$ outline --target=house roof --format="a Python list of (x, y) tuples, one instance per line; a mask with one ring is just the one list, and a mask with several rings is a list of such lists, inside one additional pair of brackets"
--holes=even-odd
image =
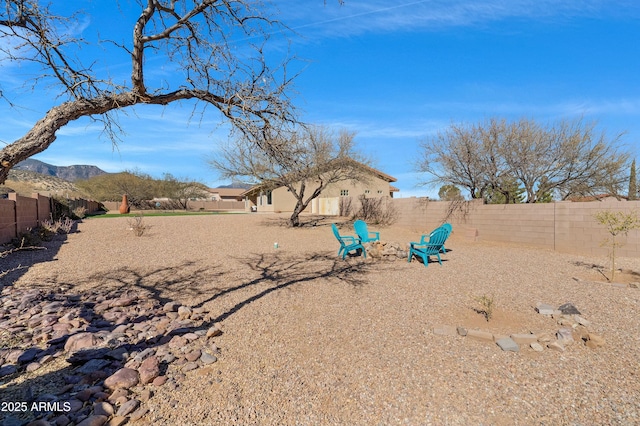
[[(388, 182), (395, 182), (398, 180), (394, 177), (380, 171), (374, 168), (359, 162), (352, 160), (354, 162), (358, 164), (362, 169), (366, 170), (380, 178)], [(239, 195), (243, 197), (257, 192), (261, 190), (263, 184), (258, 184), (244, 191)], [(390, 191), (395, 192), (399, 191), (399, 189), (390, 185)]]
[(247, 189), (241, 188), (208, 188), (208, 191), (213, 194), (217, 194), (222, 197), (241, 197), (246, 190)]

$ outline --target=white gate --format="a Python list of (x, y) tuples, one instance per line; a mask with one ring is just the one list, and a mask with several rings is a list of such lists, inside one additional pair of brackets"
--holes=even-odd
[(318, 198), (313, 202), (317, 201), (317, 204), (315, 203), (312, 204), (312, 213), (322, 215), (329, 215), (338, 216), (340, 212), (340, 197), (332, 197), (330, 198)]

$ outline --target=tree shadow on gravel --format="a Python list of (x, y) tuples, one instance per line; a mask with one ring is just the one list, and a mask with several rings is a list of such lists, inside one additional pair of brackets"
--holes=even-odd
[[(33, 247), (26, 247), (19, 249), (15, 249), (9, 245), (0, 246), (0, 252), (11, 252), (0, 258), (0, 290), (4, 287), (12, 285), (29, 270), (29, 268), (35, 264), (54, 261), (62, 245), (66, 243), (67, 238), (67, 234), (60, 234), (54, 236), (50, 241), (42, 242)], [(74, 224), (73, 232), (77, 232), (77, 224)]]
[[(212, 296), (199, 303), (196, 307), (201, 307), (208, 303), (231, 293), (256, 287), (260, 285), (261, 289), (253, 295), (237, 303), (232, 307), (214, 319), (214, 322), (221, 322), (242, 308), (276, 291), (282, 290), (297, 284), (307, 283), (319, 279), (327, 280), (325, 282), (343, 283), (357, 288), (367, 284), (366, 278), (363, 274), (370, 272), (372, 265), (358, 260), (353, 262), (344, 260), (322, 253), (311, 254), (305, 258), (300, 256), (277, 253), (271, 254), (253, 254), (245, 261), (245, 265), (252, 271), (257, 272), (259, 276), (249, 281), (233, 286), (216, 288)], [(268, 288), (262, 288), (265, 284)]]
[[(16, 370), (0, 378), (0, 401), (50, 402), (55, 401), (62, 403), (74, 400), (77, 394), (88, 387), (103, 386), (105, 378), (124, 366), (127, 358), (120, 358), (126, 353), (132, 356), (151, 350), (166, 349), (173, 337), (204, 332), (265, 296), (302, 284), (330, 285), (345, 284), (357, 289), (365, 286), (373, 265), (356, 258), (345, 261), (322, 253), (304, 254), (269, 253), (265, 254), (251, 254), (240, 260), (255, 278), (234, 278), (239, 283), (226, 286), (217, 284), (228, 274), (237, 274), (237, 270), (232, 272), (198, 266), (195, 261), (143, 271), (125, 268), (95, 275), (84, 281), (95, 280), (95, 285), (87, 287), (88, 282), (49, 282), (49, 288), (25, 289), (11, 288), (0, 301), (5, 302), (12, 299), (22, 312), (44, 313), (46, 305), (57, 320), (73, 311), (73, 317), (81, 321), (82, 325), (62, 335), (56, 335), (44, 340), (36, 339), (32, 315), (28, 314), (18, 323), (8, 304), (0, 305), (0, 322), (14, 321), (11, 325), (21, 343), (14, 339), (9, 347), (0, 343), (0, 355), (4, 356), (15, 350), (22, 351), (22, 357), (31, 350), (28, 361), (15, 361)], [(189, 308), (201, 312), (186, 323), (172, 316), (163, 308), (165, 304), (176, 300), (167, 294), (176, 294), (203, 299)], [(39, 418), (51, 420), (64, 413), (51, 411), (28, 412), (0, 413), (0, 418), (19, 424)], [(81, 333), (96, 335), (96, 343), (73, 354), (67, 353), (64, 348), (70, 337)], [(38, 369), (28, 374), (27, 365), (42, 360), (46, 356), (60, 357), (68, 361), (38, 375)], [(76, 403), (82, 416), (91, 415), (94, 399)], [(179, 367), (175, 374), (166, 363), (161, 366), (161, 373), (183, 375)], [(118, 328), (127, 325), (137, 331), (123, 337)], [(155, 327), (164, 320), (166, 328), (161, 331)], [(96, 362), (100, 365), (97, 369), (87, 367)], [(25, 292), (33, 293), (31, 297), (25, 299)], [(54, 313), (50, 304), (57, 302)], [(73, 292), (58, 290), (66, 287)], [(166, 326), (173, 321), (174, 327)], [(224, 296), (234, 296), (227, 300)]]
[[(328, 226), (332, 223), (337, 223), (341, 224), (346, 223), (351, 223), (353, 222), (346, 219), (344, 219), (337, 221), (335, 216), (309, 215), (299, 216), (300, 225), (296, 229), (323, 226)], [(291, 228), (289, 217), (265, 217), (261, 224), (270, 227), (274, 226)]]
[(138, 271), (132, 268), (125, 267), (104, 273), (97, 274), (91, 277), (90, 281), (100, 282), (107, 286), (113, 286), (117, 288), (126, 289), (138, 288), (148, 291), (153, 298), (162, 304), (176, 300), (171, 294), (179, 294), (180, 298), (187, 297), (197, 298), (206, 293), (205, 289), (210, 282), (216, 281), (224, 276), (224, 272), (218, 267), (202, 267), (192, 260), (177, 265), (161, 267), (148, 271)]

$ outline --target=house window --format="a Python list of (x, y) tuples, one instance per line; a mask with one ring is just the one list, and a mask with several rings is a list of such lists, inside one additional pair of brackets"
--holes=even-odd
[(378, 194), (382, 194), (384, 192), (382, 190), (378, 190), (377, 192)]
[(272, 191), (267, 191), (266, 196), (266, 203), (267, 205), (271, 205), (272, 203)]
[(345, 196), (343, 197), (349, 196), (349, 190), (347, 189), (342, 189), (340, 192), (340, 196)]
[(365, 189), (367, 190), (364, 190), (364, 194), (370, 194), (370, 190), (369, 189)]

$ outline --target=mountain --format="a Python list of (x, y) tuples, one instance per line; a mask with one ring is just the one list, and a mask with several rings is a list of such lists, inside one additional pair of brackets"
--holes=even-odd
[(236, 181), (233, 181), (232, 184), (219, 186), (216, 188), (222, 188), (241, 189), (248, 189), (252, 187), (253, 185), (240, 182)]
[(57, 177), (64, 180), (72, 182), (79, 180), (87, 179), (99, 175), (106, 174), (106, 172), (95, 166), (91, 165), (56, 166), (33, 159), (27, 159), (17, 164), (13, 169), (16, 170), (29, 171), (45, 175)]

